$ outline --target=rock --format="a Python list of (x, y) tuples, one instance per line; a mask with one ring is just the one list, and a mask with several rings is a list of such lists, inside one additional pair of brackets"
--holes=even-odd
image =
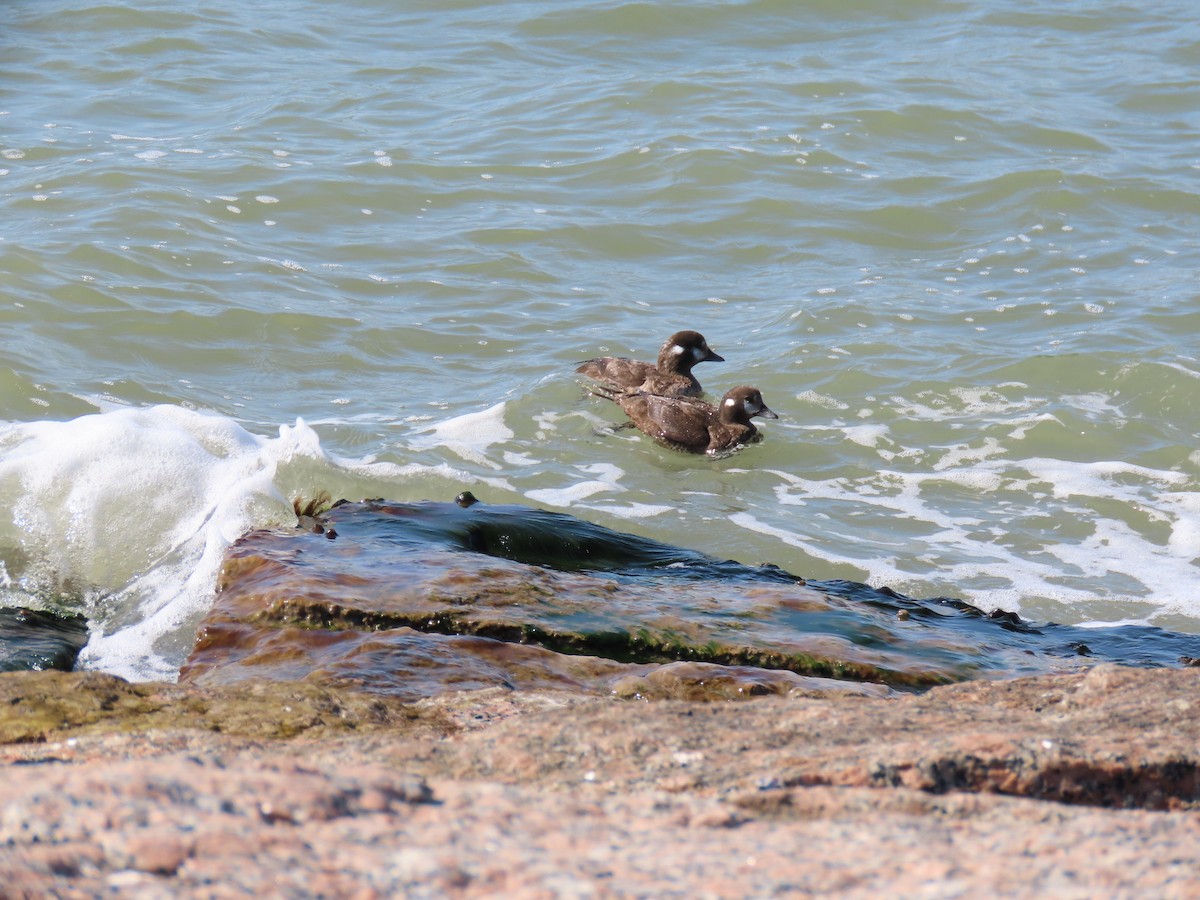
[(395, 699), (329, 688), (309, 683), (255, 682), (204, 690), (163, 683), (132, 683), (105, 673), (14, 672), (0, 677), (0, 743), (44, 742), (54, 735), (82, 735), (100, 731), (202, 730), (249, 738), (289, 737), (305, 733), (326, 734), (348, 729), (360, 732), (411, 727), (443, 734), (449, 726), (435, 711), (424, 712)]
[(69, 671), (74, 665), (78, 655), (88, 638), (87, 619), (81, 615), (60, 615), (49, 612), (18, 608), (0, 608), (0, 671), (11, 671), (55, 669)]
[[(1195, 716), (1200, 670), (1100, 667), (1083, 673), (945, 685), (922, 694), (804, 691), (734, 703), (618, 700), (570, 691), (469, 691), (376, 708), (353, 690), (275, 684), (125, 686), (107, 676), (31, 672), (0, 676), (0, 712), (53, 701), (70, 715), (32, 740), (0, 747), (0, 883), (18, 896), (90, 896), (122, 891), (201, 896), (218, 885), (231, 895), (430, 896), (556, 895), (771, 896), (836, 892), (840, 896), (1195, 896), (1200, 890), (1200, 717)], [(310, 728), (277, 728), (285, 706), (317, 696)], [(237, 734), (220, 730), (220, 708), (241, 709)], [(92, 696), (71, 714), (67, 695)], [(338, 723), (322, 720), (336, 706)]]
[[(832, 680), (911, 689), (986, 675), (1080, 669), (1097, 661), (1078, 654), (1074, 632), (1054, 625), (1038, 629), (1009, 613), (986, 614), (958, 600), (921, 601), (847, 582), (811, 583), (771, 566), (746, 566), (609, 530), (557, 512), (481, 503), (393, 503), (337, 503), (313, 526), (252, 532), (228, 550), (215, 605), (201, 625), (196, 645), (182, 668), (180, 680), (208, 686), (249, 679), (304, 680), (332, 685), (353, 685), (406, 700), (462, 689), (563, 690), (648, 698), (725, 699), (833, 688)], [(1175, 662), (1182, 637), (1147, 629), (1141, 641), (1115, 642), (1117, 656), (1141, 645), (1155, 661)], [(1100, 630), (1088, 631), (1094, 647), (1108, 647)]]
[[(956, 600), (919, 601), (859, 585), (805, 583), (776, 569), (718, 561), (551, 514), (467, 504), (343, 504), (324, 514), (306, 506), (306, 529), (253, 534), (234, 545), (219, 596), (178, 684), (132, 684), (102, 673), (18, 672), (0, 679), (0, 896), (703, 896), (1200, 896), (1200, 668), (1131, 668), (1097, 663), (1102, 655), (1176, 665), (1191, 638), (1160, 632), (1089, 631), (1087, 658), (1074, 631), (984, 613)], [(1060, 673), (992, 680), (1028, 670)]]
[(174, 875), (190, 854), (190, 844), (180, 835), (174, 833), (160, 834), (151, 833), (132, 836), (124, 845), (124, 852), (128, 857), (128, 867), (134, 869), (158, 875)]

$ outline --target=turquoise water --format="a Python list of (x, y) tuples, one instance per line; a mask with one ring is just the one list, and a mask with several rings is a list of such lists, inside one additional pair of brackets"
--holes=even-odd
[[(1200, 633), (1196, 580), (1200, 549), (1200, 298), (1193, 275), (1200, 261), (1200, 10), (1180, 1), (1151, 7), (1068, 2), (422, 3), (144, 3), (137, 7), (29, 0), (6, 5), (0, 104), (0, 482), (0, 585), (5, 601), (83, 608), (95, 622), (85, 664), (140, 677), (169, 677), (185, 654), (225, 546), (246, 528), (284, 519), (295, 495), (448, 499), (466, 487), (489, 502), (524, 502), (750, 564), (766, 560), (818, 579), (843, 578), (1071, 623), (1147, 623)], [(677, 455), (623, 429), (617, 407), (587, 396), (571, 374), (577, 361), (604, 353), (650, 359), (668, 333), (695, 327), (727, 361), (696, 370), (710, 394), (750, 382), (782, 418), (764, 424), (765, 441), (723, 462)]]

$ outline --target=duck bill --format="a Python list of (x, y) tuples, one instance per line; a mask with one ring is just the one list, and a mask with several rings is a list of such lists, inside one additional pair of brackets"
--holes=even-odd
[(761, 409), (755, 414), (759, 416), (770, 419), (777, 419), (780, 417), (767, 406), (763, 405)]
[(725, 361), (724, 357), (721, 356), (710, 349), (707, 351), (707, 355), (700, 361)]

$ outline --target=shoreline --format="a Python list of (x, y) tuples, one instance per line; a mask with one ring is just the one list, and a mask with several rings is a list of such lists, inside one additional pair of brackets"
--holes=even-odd
[(959, 683), (916, 694), (880, 696), (827, 692), (714, 703), (622, 700), (557, 692), (492, 689), (447, 694), (413, 703), (308, 682), (248, 682), (223, 687), (129, 682), (97, 673), (17, 673), (0, 676), (0, 875), (11, 896), (90, 896), (108, 891), (217, 897), (269, 892), (284, 896), (746, 896), (889, 893), (933, 897), (983, 893), (1002, 896), (1198, 896), (1200, 886), (1200, 670), (1100, 666), (1083, 673)]

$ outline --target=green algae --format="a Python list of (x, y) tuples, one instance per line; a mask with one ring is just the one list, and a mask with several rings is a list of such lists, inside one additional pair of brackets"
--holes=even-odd
[(91, 734), (138, 733), (161, 731), (195, 730), (256, 739), (276, 739), (403, 728), (443, 733), (452, 727), (435, 713), (422, 711), (393, 699), (303, 682), (252, 681), (200, 690), (182, 685), (162, 683), (132, 683), (112, 675), (95, 672), (28, 672), (0, 673), (0, 744), (43, 742)]

